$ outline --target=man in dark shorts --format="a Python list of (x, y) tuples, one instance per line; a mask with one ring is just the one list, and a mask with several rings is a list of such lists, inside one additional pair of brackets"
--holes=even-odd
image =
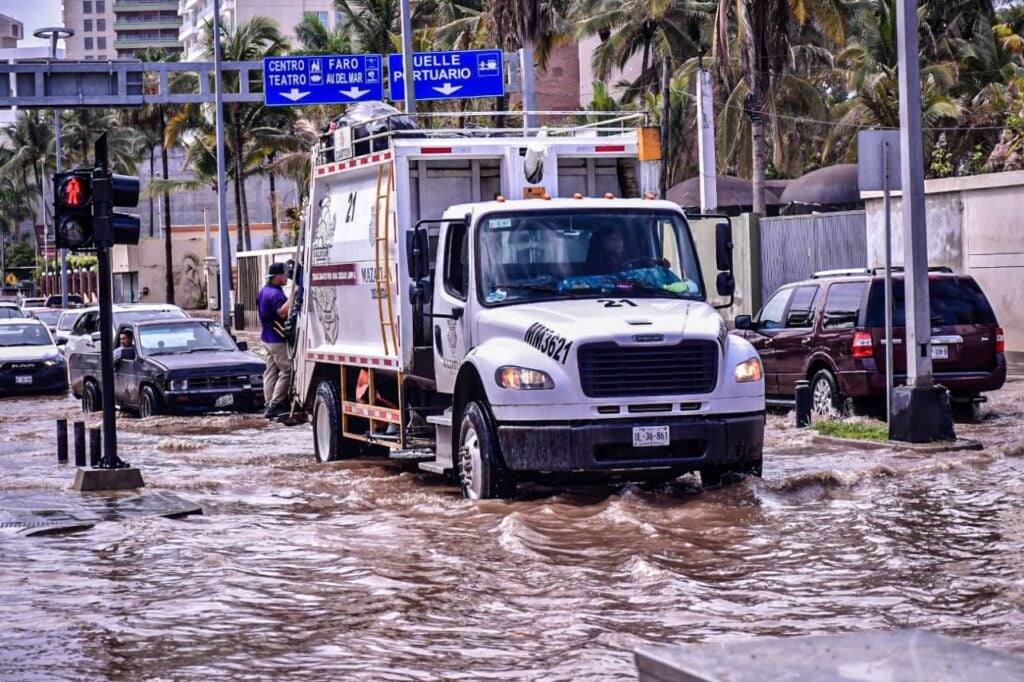
[(268, 269), (267, 283), (259, 292), (257, 306), (262, 328), (261, 339), (268, 352), (263, 386), (266, 409), (264, 414), (268, 419), (273, 419), (287, 412), (287, 403), (292, 375), (291, 365), (283, 332), (283, 323), (289, 314), (290, 302), (282, 289), (288, 280), (285, 263), (272, 263)]

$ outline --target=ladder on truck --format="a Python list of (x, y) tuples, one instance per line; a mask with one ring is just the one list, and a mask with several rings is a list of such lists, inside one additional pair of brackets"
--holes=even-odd
[[(395, 324), (391, 277), (390, 243), (395, 236), (392, 231), (394, 220), (391, 208), (391, 195), (394, 188), (394, 178), (393, 163), (379, 165), (374, 212), (375, 226), (375, 261), (376, 275), (375, 279), (376, 295), (383, 348), (386, 356), (398, 353), (397, 329)], [(383, 201), (383, 211), (380, 209)]]

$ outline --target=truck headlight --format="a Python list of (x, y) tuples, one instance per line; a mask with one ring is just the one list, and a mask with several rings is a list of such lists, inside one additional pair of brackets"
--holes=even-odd
[(498, 385), (504, 388), (514, 390), (541, 390), (554, 388), (554, 383), (547, 373), (537, 370), (514, 366), (503, 366), (496, 371), (496, 378)]
[(52, 367), (65, 364), (65, 360), (62, 355), (58, 355), (51, 358), (44, 360), (43, 364), (47, 367)]
[(763, 369), (759, 358), (755, 357), (738, 364), (735, 368), (734, 373), (734, 377), (737, 383), (745, 383), (761, 381), (763, 378)]
[(263, 386), (263, 374), (251, 374), (249, 378), (250, 385), (255, 386)]
[(169, 382), (169, 387), (171, 391), (188, 391), (188, 383), (187, 379), (171, 379)]

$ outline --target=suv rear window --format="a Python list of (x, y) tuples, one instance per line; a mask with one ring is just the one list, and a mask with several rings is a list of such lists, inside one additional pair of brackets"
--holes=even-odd
[(866, 283), (862, 282), (844, 283), (833, 284), (828, 291), (822, 325), (823, 329), (848, 329), (857, 326), (861, 304)]
[[(987, 299), (975, 281), (971, 278), (944, 277), (929, 280), (929, 292), (931, 320), (933, 324), (947, 326), (981, 324), (996, 324), (996, 317)], [(872, 286), (868, 305), (866, 327), (884, 327), (884, 281), (874, 281)], [(904, 281), (900, 279), (893, 279), (893, 325), (897, 327), (905, 326), (905, 296)]]

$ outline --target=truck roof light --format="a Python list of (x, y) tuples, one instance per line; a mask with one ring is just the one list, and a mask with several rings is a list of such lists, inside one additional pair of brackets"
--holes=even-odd
[(575, 193), (574, 193), (572, 198), (578, 200), (583, 198), (583, 196), (581, 193), (577, 192)]
[(614, 152), (625, 152), (625, 145), (599, 145), (595, 147), (595, 152), (601, 153)]
[(449, 154), (453, 151), (451, 147), (424, 147), (420, 149), (420, 154)]
[(546, 192), (544, 192), (544, 194), (540, 197), (544, 200), (548, 200), (549, 202), (552, 198), (550, 194)]
[(646, 193), (643, 197), (647, 200), (655, 200), (656, 198), (654, 194), (650, 193)]
[(605, 193), (604, 198), (610, 200), (615, 198), (614, 194), (613, 194), (609, 192), (607, 193)]
[(496, 196), (495, 201), (499, 203), (503, 203), (507, 200), (504, 196), (500, 194)]

